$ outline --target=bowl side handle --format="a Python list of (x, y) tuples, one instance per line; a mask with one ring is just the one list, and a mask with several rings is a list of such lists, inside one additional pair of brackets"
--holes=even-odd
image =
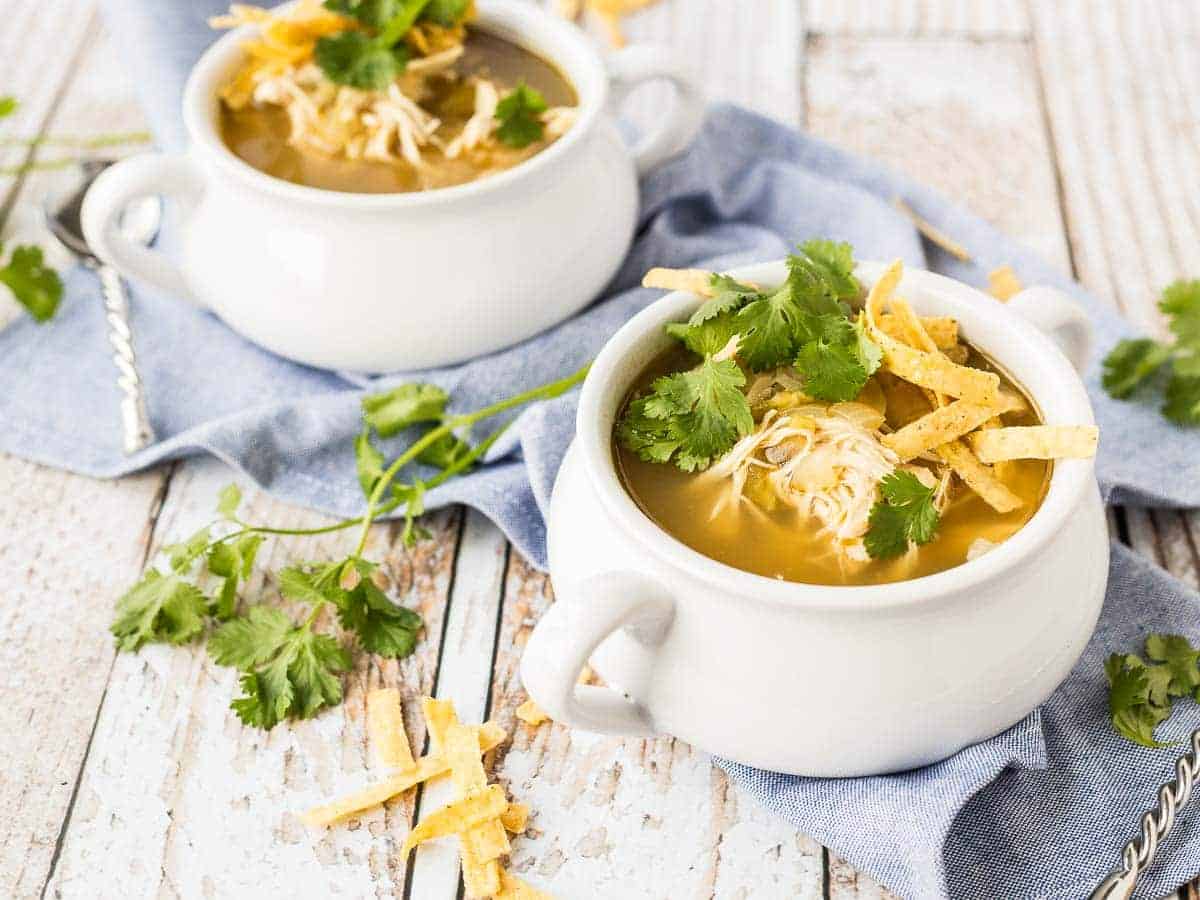
[(1008, 307), (1049, 336), (1061, 350), (1077, 371), (1083, 373), (1092, 354), (1094, 340), (1091, 322), (1086, 312), (1079, 303), (1060, 290), (1047, 286), (1033, 286), (1018, 293), (1007, 302)]
[(659, 585), (644, 576), (622, 571), (595, 574), (581, 583), (570, 599), (559, 599), (540, 620), (525, 649), (521, 664), (522, 679), (530, 696), (554, 720), (571, 727), (606, 734), (649, 737), (659, 734), (649, 710), (641, 703), (610, 688), (576, 683), (598, 645), (621, 629), (650, 655), (664, 640), (674, 618), (674, 602)]

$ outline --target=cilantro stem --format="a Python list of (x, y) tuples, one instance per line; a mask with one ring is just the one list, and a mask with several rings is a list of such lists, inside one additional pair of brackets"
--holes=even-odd
[[(591, 366), (590, 362), (578, 371), (557, 381), (537, 387), (469, 413), (446, 417), (440, 425), (425, 434), (389, 465), (377, 482), (369, 497), (367, 510), (362, 519), (362, 527), (353, 556), (359, 557), (365, 548), (370, 527), (377, 513), (379, 502), (397, 474), (404, 466), (413, 461), (428, 447), (455, 429), (468, 426), (529, 402), (554, 398), (566, 392), (585, 378)], [(485, 442), (473, 449), (474, 456), (466, 455), (457, 470), (453, 465), (446, 470), (460, 471), (466, 462), (478, 457)], [(441, 473), (429, 482), (429, 486), (440, 483), (450, 476)]]

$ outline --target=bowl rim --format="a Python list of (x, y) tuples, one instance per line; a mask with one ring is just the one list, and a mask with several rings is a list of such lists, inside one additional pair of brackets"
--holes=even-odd
[[(607, 70), (597, 50), (587, 42), (578, 28), (532, 4), (518, 0), (477, 0), (476, 27), (509, 41), (550, 62), (577, 93), (579, 114), (571, 128), (546, 148), (509, 169), (459, 185), (419, 191), (374, 194), (337, 191), (292, 183), (263, 172), (235, 155), (220, 137), (216, 124), (220, 101), (215, 94), (221, 79), (242, 53), (241, 44), (259, 31), (258, 24), (243, 25), (219, 37), (194, 64), (185, 85), (182, 104), (186, 131), (192, 148), (219, 167), (221, 171), (254, 188), (290, 201), (363, 209), (419, 208), (472, 199), (502, 190), (532, 177), (566, 155), (588, 135), (608, 102), (609, 87)], [(284, 11), (296, 5), (297, 0), (273, 6), (272, 11)]]
[[(610, 441), (615, 416), (631, 382), (648, 360), (647, 348), (656, 342), (665, 347), (664, 324), (685, 319), (702, 301), (694, 294), (678, 291), (659, 298), (633, 317), (607, 342), (593, 364), (581, 391), (576, 428), (588, 480), (610, 517), (641, 546), (671, 568), (736, 595), (765, 602), (831, 611), (876, 610), (921, 604), (996, 579), (1049, 544), (1095, 484), (1094, 459), (1056, 459), (1045, 496), (1032, 517), (1007, 540), (983, 556), (942, 571), (899, 582), (871, 585), (819, 585), (787, 581), (747, 572), (705, 556), (668, 533), (643, 512), (620, 482)], [(985, 323), (1030, 349), (1023, 359), (1013, 360), (993, 351), (999, 337), (972, 339), (973, 343), (1008, 370), (1039, 407), (1047, 424), (1094, 424), (1094, 415), (1080, 376), (1054, 342), (1038, 328), (994, 298), (973, 287), (935, 273), (906, 267), (899, 288), (919, 312), (935, 297), (939, 305), (950, 310), (968, 332)], [(787, 272), (784, 260), (731, 269), (731, 276), (765, 285), (781, 284)], [(887, 269), (883, 262), (859, 261), (855, 273), (867, 288)], [(1021, 370), (1042, 372), (1038, 385), (1016, 377)], [(630, 358), (640, 354), (644, 361), (632, 366)]]

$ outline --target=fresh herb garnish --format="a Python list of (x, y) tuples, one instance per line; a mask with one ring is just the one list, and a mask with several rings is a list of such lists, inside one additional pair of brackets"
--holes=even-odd
[[(63, 293), (63, 284), (57, 272), (45, 264), (42, 249), (36, 245), (15, 246), (5, 266), (0, 267), (0, 282), (9, 288), (16, 300), (25, 308), (35, 321), (43, 323), (52, 318), (58, 309)], [(0, 244), (0, 254), (4, 246)]]
[(939, 516), (934, 501), (934, 489), (923, 484), (912, 472), (897, 469), (879, 482), (880, 497), (872, 507), (864, 543), (867, 553), (874, 559), (888, 559), (897, 557), (908, 551), (910, 543), (919, 545), (928, 543), (933, 538), (939, 523)]
[(1162, 411), (1168, 419), (1185, 426), (1200, 426), (1200, 280), (1176, 281), (1164, 290), (1159, 303), (1160, 310), (1168, 316), (1174, 342), (1166, 343), (1147, 338), (1122, 340), (1103, 360), (1102, 384), (1110, 395), (1119, 399), (1129, 398), (1140, 388), (1150, 383), (1159, 372), (1166, 373)]
[[(111, 629), (120, 650), (135, 651), (147, 643), (187, 644), (203, 636), (215, 622), (207, 646), (215, 662), (241, 670), (242, 695), (230, 705), (244, 723), (268, 729), (287, 718), (307, 718), (342, 700), (341, 674), (351, 669), (351, 655), (340, 638), (321, 629), (320, 612), (332, 608), (343, 631), (364, 651), (389, 658), (402, 658), (412, 653), (422, 626), (421, 616), (389, 599), (390, 582), (377, 564), (362, 557), (371, 523), (402, 505), (405, 509), (404, 543), (411, 546), (424, 532), (414, 521), (423, 511), (426, 491), (469, 469), (503, 435), (507, 422), (473, 446), (461, 435), (475, 424), (531, 402), (560, 396), (583, 380), (587, 367), (571, 375), (465, 414), (446, 413), (447, 394), (432, 384), (407, 384), (363, 399), (364, 428), (354, 443), (357, 474), (367, 502), (365, 514), (316, 529), (290, 529), (251, 524), (240, 518), (241, 491), (232, 484), (219, 493), (216, 519), (181, 542), (160, 548), (166, 568), (151, 567), (118, 601)], [(307, 606), (307, 613), (298, 626), (284, 611), (259, 601), (238, 614), (239, 593), (252, 576), (261, 545), (269, 536), (322, 534), (358, 527), (358, 543), (347, 557), (288, 567), (275, 574), (279, 592), (293, 604)], [(373, 440), (421, 424), (428, 430), (389, 464)], [(439, 469), (432, 477), (399, 483), (398, 474), (416, 461)]]
[(544, 127), (540, 117), (548, 108), (546, 101), (540, 92), (521, 81), (514, 90), (500, 100), (495, 111), (495, 117), (500, 123), (495, 134), (502, 143), (514, 148), (523, 148), (542, 138)]
[(0, 118), (4, 118), (14, 113), (20, 104), (17, 99), (10, 95), (0, 96)]
[(778, 288), (767, 293), (723, 275), (713, 275), (710, 282), (711, 295), (686, 322), (667, 325), (667, 331), (705, 361), (694, 370), (658, 379), (648, 394), (631, 402), (618, 426), (618, 437), (626, 447), (647, 461), (672, 462), (688, 472), (704, 468), (754, 427), (747, 402), (733, 398), (747, 381), (735, 360), (713, 361), (736, 338), (736, 359), (754, 372), (791, 364), (796, 368), (810, 397), (833, 402), (854, 400), (881, 363), (881, 351), (866, 335), (859, 321), (851, 319), (847, 302), (857, 297), (862, 289), (853, 274), (854, 262), (850, 245), (812, 239), (788, 259), (788, 279)]
[(1200, 702), (1200, 650), (1192, 646), (1186, 637), (1178, 635), (1149, 634), (1145, 642), (1145, 652), (1148, 662), (1134, 654), (1113, 654), (1106, 660), (1105, 671), (1109, 686), (1109, 704), (1112, 724), (1117, 733), (1135, 743), (1152, 748), (1166, 747), (1171, 744), (1156, 740), (1154, 733), (1157, 726), (1170, 717), (1174, 699), (1190, 697)]
[(403, 41), (413, 27), (422, 19), (443, 27), (452, 27), (462, 21), (470, 11), (470, 0), (325, 0), (325, 8), (355, 20), (357, 27), (319, 38), (315, 47), (313, 58), (330, 81), (363, 90), (383, 90), (403, 73), (410, 56), (409, 50)]

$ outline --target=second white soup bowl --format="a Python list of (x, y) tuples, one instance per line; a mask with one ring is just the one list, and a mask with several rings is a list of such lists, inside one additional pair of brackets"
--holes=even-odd
[[(557, 721), (587, 730), (632, 735), (671, 734), (720, 756), (774, 771), (814, 776), (856, 776), (897, 771), (931, 763), (1016, 724), (1046, 699), (1077, 661), (1097, 622), (1109, 568), (1107, 530), (1092, 460), (1056, 460), (1044, 501), (1028, 523), (1011, 538), (975, 561), (932, 575), (887, 585), (827, 587), (790, 583), (740, 571), (701, 555), (664, 532), (640, 510), (618, 480), (611, 431), (633, 379), (669, 344), (663, 325), (688, 318), (700, 301), (692, 294), (674, 293), (653, 304), (625, 325), (603, 349), (583, 386), (575, 438), (555, 485), (549, 519), (549, 559), (557, 601), (535, 630), (524, 653), (522, 675), (530, 695)], [(967, 339), (1002, 366), (1032, 396), (1046, 424), (1094, 424), (1092, 410), (1075, 366), (1083, 366), (1090, 340), (1085, 317), (1071, 300), (1049, 288), (1031, 288), (1005, 304), (961, 283), (928, 272), (908, 270), (898, 290), (922, 315), (955, 317)], [(734, 276), (768, 286), (787, 276), (783, 262), (737, 270)], [(578, 674), (589, 661), (610, 687), (577, 685)], [(869, 286), (884, 267), (863, 262), (857, 274)]]
[[(603, 58), (579, 29), (523, 0), (479, 0), (477, 27), (520, 45), (556, 65), (578, 92), (578, 120), (565, 135), (532, 158), (506, 171), (459, 186), (402, 194), (352, 194), (296, 185), (260, 172), (234, 155), (219, 136), (219, 90), (243, 59), (242, 46), (256, 26), (243, 27), (219, 39), (196, 64), (186, 86), (182, 112), (190, 140), (186, 154), (146, 154), (125, 160), (105, 172), (88, 193), (83, 212), (84, 231), (99, 256), (130, 278), (213, 310), (235, 330), (278, 354), (316, 366), (371, 372), (450, 364), (508, 346), (565, 319), (592, 300), (614, 274), (632, 239), (638, 203), (636, 178), (683, 148), (699, 126), (704, 108), (699, 90), (662, 49), (635, 46)], [(124, 238), (118, 227), (122, 210), (146, 195), (165, 195), (181, 206), (181, 258), (177, 264)], [(677, 96), (656, 127), (631, 149), (622, 141), (610, 106), (642, 82), (659, 79), (673, 83)]]

